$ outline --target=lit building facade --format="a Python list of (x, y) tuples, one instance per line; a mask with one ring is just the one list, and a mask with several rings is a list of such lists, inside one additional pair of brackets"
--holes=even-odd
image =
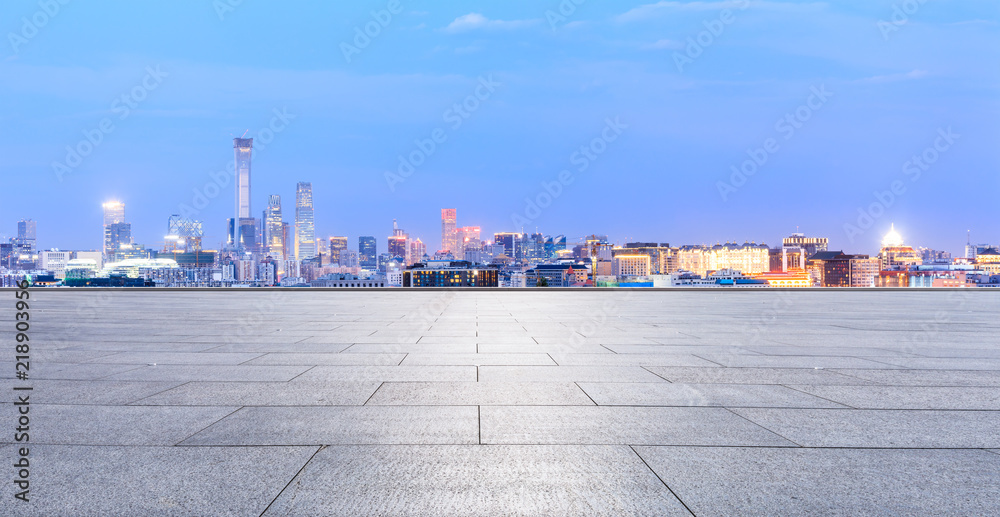
[(295, 258), (300, 261), (314, 258), (317, 253), (315, 238), (315, 227), (312, 186), (310, 182), (298, 182), (296, 192), (295, 248)]
[(279, 195), (269, 195), (268, 206), (264, 213), (263, 221), (264, 227), (264, 252), (274, 260), (277, 265), (278, 275), (282, 272), (283, 268), (282, 264), (285, 259), (284, 227), (282, 219), (281, 200)]
[(348, 249), (348, 237), (344, 236), (329, 237), (329, 246), (330, 264), (335, 264), (343, 266), (347, 265), (346, 262), (346, 253)]
[(236, 213), (235, 217), (237, 221), (246, 218), (251, 218), (251, 209), (250, 200), (251, 192), (250, 188), (251, 176), (251, 157), (252, 153), (253, 139), (234, 138), (235, 184), (235, 201)]
[(361, 236), (359, 239), (359, 261), (360, 267), (370, 270), (374, 270), (378, 268), (377, 255), (377, 239), (373, 236)]
[(612, 266), (612, 274), (617, 277), (646, 277), (650, 275), (651, 265), (651, 260), (649, 255), (645, 254), (620, 254), (613, 257)]
[(457, 214), (456, 209), (441, 209), (441, 229), (442, 227), (441, 248), (442, 251), (451, 251), (453, 254), (458, 252), (456, 228)]
[(463, 261), (429, 261), (425, 263), (417, 263), (403, 272), (402, 287), (497, 287), (499, 283), (498, 268), (488, 266), (476, 265)]
[(910, 269), (923, 263), (923, 259), (912, 247), (904, 245), (903, 239), (899, 233), (895, 231), (893, 224), (890, 230), (884, 237), (882, 241), (882, 248), (879, 255), (882, 270), (891, 270)]
[(111, 226), (114, 224), (126, 222), (124, 213), (125, 207), (123, 202), (117, 201), (109, 201), (102, 205), (104, 213), (103, 223), (104, 233), (104, 260), (109, 261), (113, 259), (118, 243), (112, 239)]

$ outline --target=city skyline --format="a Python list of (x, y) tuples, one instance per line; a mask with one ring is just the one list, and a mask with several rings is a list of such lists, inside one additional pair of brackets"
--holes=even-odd
[[(382, 236), (392, 217), (433, 247), (438, 241), (437, 210), (449, 206), (490, 233), (520, 229), (512, 220), (527, 220), (523, 230), (579, 236), (599, 231), (617, 239), (715, 243), (736, 240), (774, 243), (798, 227), (810, 234), (828, 236), (840, 248), (871, 252), (891, 222), (912, 242), (959, 254), (967, 229), (978, 242), (1000, 242), (1000, 231), (987, 210), (998, 184), (997, 70), (980, 64), (996, 61), (997, 14), (992, 2), (927, 3), (898, 21), (891, 1), (855, 5), (782, 2), (585, 3), (568, 15), (548, 16), (553, 7), (526, 2), (471, 3), (425, 12), (404, 8), (357, 54), (342, 51), (385, 5), (315, 6), (308, 12), (245, 3), (221, 14), (208, 7), (140, 5), (128, 16), (96, 5), (74, 7), (73, 26), (61, 14), (23, 43), (8, 42), (0, 56), (0, 73), (19, 80), (0, 83), (0, 94), (17, 101), (9, 110), (10, 123), (0, 142), (5, 189), (25, 193), (0, 206), (3, 235), (22, 217), (39, 221), (39, 246), (89, 250), (101, 202), (117, 198), (138, 209), (130, 219), (136, 241), (151, 245), (162, 238), (163, 219), (189, 206), (204, 223), (206, 244), (225, 239), (225, 219), (234, 215), (231, 174), (223, 187), (215, 184), (233, 160), (222, 142), (243, 137), (255, 139), (251, 207), (262, 207), (271, 193), (291, 201), (297, 180), (315, 184), (316, 235)], [(273, 24), (299, 27), (300, 40), (248, 41), (241, 49), (223, 43), (246, 33), (267, 34)], [(13, 4), (1, 19), (15, 36), (39, 6)], [(514, 52), (504, 45), (513, 36), (530, 52)], [(124, 37), (133, 43), (128, 55), (118, 45)], [(798, 27), (795, 31), (769, 31), (773, 26)]]

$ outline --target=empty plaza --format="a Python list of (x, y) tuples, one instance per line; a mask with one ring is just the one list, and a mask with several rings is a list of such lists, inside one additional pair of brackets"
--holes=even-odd
[[(300, 290), (33, 289), (31, 293), (31, 365), (28, 380), (15, 380), (13, 310), (2, 332), (9, 349), (0, 359), (5, 428), (16, 421), (14, 385), (31, 385), (31, 502), (14, 501), (15, 486), (5, 480), (3, 515), (983, 515), (1000, 513), (1000, 292), (985, 290), (452, 290)], [(0, 438), (0, 455), (9, 466), (22, 446), (8, 429)]]

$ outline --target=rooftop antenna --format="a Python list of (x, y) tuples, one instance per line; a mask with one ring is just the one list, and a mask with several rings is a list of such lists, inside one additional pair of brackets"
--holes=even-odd
[(241, 137), (242, 138), (240, 139), (245, 138), (246, 134), (250, 131), (249, 130), (248, 128)]

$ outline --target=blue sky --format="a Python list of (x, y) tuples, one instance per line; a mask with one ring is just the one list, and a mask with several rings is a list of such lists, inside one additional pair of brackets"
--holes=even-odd
[[(1000, 125), (1000, 3), (993, 0), (786, 2), (781, 1), (627, 2), (582, 1), (334, 2), (235, 0), (142, 3), (52, 0), (59, 9), (33, 2), (5, 3), (0, 19), (0, 141), (0, 234), (12, 235), (19, 218), (37, 219), (40, 246), (94, 250), (101, 245), (101, 201), (121, 198), (137, 241), (158, 248), (169, 216), (191, 207), (232, 159), (232, 138), (243, 134), (271, 141), (256, 153), (253, 166), (253, 212), (260, 214), (269, 194), (280, 194), (291, 223), (296, 181), (313, 182), (318, 236), (348, 235), (353, 249), (359, 235), (376, 235), (382, 251), (393, 220), (434, 248), (440, 243), (439, 208), (458, 208), (459, 225), (481, 225), (485, 233), (523, 228), (575, 239), (590, 233), (608, 234), (613, 241), (642, 240), (678, 244), (752, 240), (773, 245), (793, 230), (830, 237), (832, 248), (871, 254), (891, 222), (910, 244), (960, 252), (968, 229), (976, 242), (1000, 242), (997, 207)], [(234, 206), (232, 182), (197, 207), (210, 243), (219, 242)], [(409, 176), (398, 176), (399, 157), (417, 152), (436, 132), (441, 142)], [(87, 134), (101, 143), (66, 170), (68, 147), (79, 149)], [(455, 103), (475, 107), (457, 123)], [(374, 38), (354, 41), (367, 25)], [(916, 166), (914, 156), (933, 158), (933, 163)], [(732, 177), (743, 166), (754, 174)], [(525, 199), (546, 205), (534, 210)]]

